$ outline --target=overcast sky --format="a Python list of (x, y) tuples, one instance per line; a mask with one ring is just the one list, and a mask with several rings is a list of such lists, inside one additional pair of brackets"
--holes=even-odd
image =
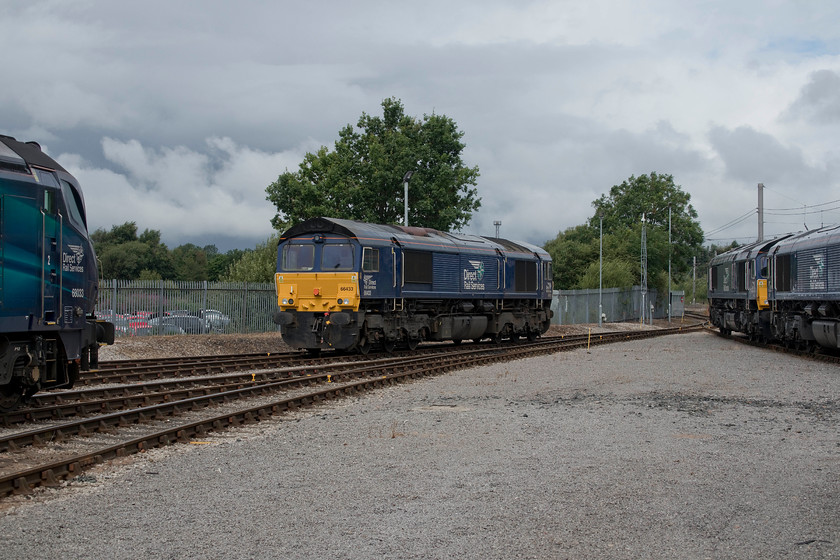
[(494, 220), (502, 220), (501, 236), (542, 244), (559, 232), (586, 221), (594, 212), (591, 202), (632, 175), (666, 172), (689, 195), (708, 238), (719, 243), (756, 239), (757, 182), (765, 184), (766, 236), (840, 222), (840, 7), (836, 1), (549, 1), (374, 1), (298, 2), (228, 1), (0, 0), (0, 47), (4, 85), (0, 90), (0, 133), (38, 142), (83, 184), (91, 230), (135, 220), (139, 229), (160, 229), (168, 246), (216, 244), (221, 250), (253, 247), (270, 236), (273, 207), (265, 198), (265, 187), (286, 170), (295, 171), (304, 154), (323, 145), (332, 148), (342, 126), (356, 123), (362, 112), (380, 116), (383, 98), (400, 98), (408, 115), (445, 114), (465, 133), (465, 164), (480, 167), (478, 191), (483, 203), (465, 232), (492, 235)]

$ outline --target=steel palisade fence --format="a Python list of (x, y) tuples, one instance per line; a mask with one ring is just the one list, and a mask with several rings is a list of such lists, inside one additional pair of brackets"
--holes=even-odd
[[(252, 333), (270, 332), (279, 330), (271, 318), (277, 307), (275, 287), (272, 283), (160, 281), (102, 280), (95, 311), (98, 317), (113, 320), (116, 324), (118, 335), (132, 334), (175, 334), (182, 329), (187, 332)], [(201, 321), (171, 318), (160, 321), (157, 317), (199, 317)], [(170, 325), (167, 330), (163, 325)]]
[[(599, 293), (598, 289), (576, 290), (554, 290), (551, 308), (554, 312), (552, 324), (577, 324), (598, 323), (599, 300), (606, 322), (640, 321), (641, 305), (641, 287), (635, 286), (631, 288), (606, 288)], [(658, 298), (657, 290), (648, 290), (645, 300), (648, 306), (654, 301), (654, 318), (668, 318), (667, 298)], [(671, 291), (671, 317), (681, 317), (684, 312), (684, 300), (685, 296), (683, 291)], [(650, 319), (650, 311), (646, 309), (645, 318)]]
[[(271, 318), (277, 307), (275, 287), (272, 283), (105, 280), (100, 282), (100, 290), (96, 308), (97, 317), (115, 321), (118, 336), (145, 334), (173, 334), (184, 329), (189, 333), (252, 333), (273, 332), (279, 330)], [(553, 324), (598, 323), (599, 290), (564, 290), (553, 292)], [(605, 318), (608, 322), (639, 320), (640, 287), (628, 289), (603, 289), (601, 296)], [(673, 291), (672, 296), (672, 315), (679, 316), (683, 313), (683, 292)], [(166, 330), (156, 318), (167, 317), (198, 317), (202, 321), (195, 321), (196, 328), (190, 329), (184, 319), (167, 319), (163, 322), (175, 325)], [(654, 313), (655, 317), (667, 317), (667, 306), (658, 300)], [(648, 295), (656, 302), (655, 290)]]

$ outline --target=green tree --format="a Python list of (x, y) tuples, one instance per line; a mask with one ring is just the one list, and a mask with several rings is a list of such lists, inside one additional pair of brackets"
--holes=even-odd
[(554, 282), (555, 289), (576, 289), (584, 272), (593, 259), (597, 261), (599, 253), (598, 239), (598, 231), (592, 229), (588, 224), (582, 224), (558, 233), (556, 238), (547, 242), (544, 247), (552, 257)]
[(125, 279), (137, 279), (141, 277), (141, 271), (146, 271), (145, 279), (155, 277), (168, 279), (173, 277), (172, 265), (168, 248), (162, 243), (159, 231), (147, 229), (138, 236), (136, 222), (127, 222), (121, 225), (114, 225), (109, 232), (101, 228), (93, 232), (91, 236), (100, 264), (100, 273), (104, 278)]
[[(692, 257), (702, 254), (703, 234), (689, 196), (676, 185), (671, 175), (661, 175), (654, 172), (648, 175), (632, 176), (592, 203), (596, 213), (585, 223), (566, 230), (544, 245), (554, 261), (555, 286), (559, 289), (598, 288), (601, 216), (603, 219), (603, 287), (627, 287), (640, 284), (641, 277), (641, 251), (642, 217), (644, 213), (647, 245), (648, 287), (663, 295), (667, 292), (669, 258), (672, 270), (672, 287), (692, 269)], [(669, 240), (669, 206), (671, 213), (671, 244)]]
[(97, 249), (97, 254), (101, 264), (101, 273), (103, 277), (111, 279), (120, 279), (131, 280), (139, 278), (142, 270), (152, 271), (152, 252), (149, 246), (137, 240), (115, 245), (107, 245), (103, 250)]
[(126, 222), (121, 225), (114, 225), (110, 231), (100, 228), (93, 232), (90, 237), (97, 246), (102, 245), (116, 245), (138, 240), (137, 231), (137, 226), (136, 222)]
[(224, 277), (231, 265), (243, 257), (246, 251), (239, 249), (232, 249), (222, 254), (217, 250), (214, 252), (207, 252), (207, 247), (205, 247), (208, 257), (208, 281), (217, 281)]
[[(592, 203), (596, 210), (588, 223), (594, 228), (599, 228), (599, 216), (603, 216), (604, 235), (616, 233), (623, 236), (630, 232), (638, 231), (639, 242), (635, 244), (636, 260), (640, 259), (641, 222), (644, 215), (646, 227), (648, 263), (648, 270), (667, 270), (670, 256), (673, 274), (684, 274), (688, 269), (691, 256), (697, 254), (703, 242), (703, 231), (697, 219), (697, 212), (690, 203), (690, 196), (674, 183), (673, 175), (652, 173), (648, 175), (634, 176), (611, 188), (609, 195), (603, 195)], [(668, 245), (670, 208), (670, 246)], [(629, 257), (632, 251), (624, 252), (625, 258)]]
[(624, 260), (605, 260), (602, 267), (600, 262), (596, 260), (589, 265), (576, 286), (579, 289), (598, 289), (599, 285), (604, 288), (625, 287), (633, 286), (637, 280), (636, 263), (629, 262)]
[(202, 281), (207, 279), (208, 273), (208, 266), (206, 254), (204, 250), (191, 243), (181, 245), (172, 250), (171, 256), (175, 280), (190, 281)]
[(443, 115), (425, 115), (420, 119), (406, 115), (402, 103), (398, 99), (389, 98), (382, 101), (383, 117), (361, 114), (355, 129), (349, 124), (341, 130), (333, 152), (323, 146), (315, 153), (307, 153), (297, 172), (286, 171), (267, 187), (267, 199), (275, 205), (277, 212), (271, 223), (279, 232), (311, 217), (328, 216), (380, 223), (401, 223), (404, 210), (403, 178), (407, 171), (413, 171), (409, 184), (409, 224), (445, 230), (458, 229), (470, 222), (472, 213), (481, 206), (475, 187), (479, 172), (477, 167), (467, 167), (462, 160), (463, 135), (453, 120)]
[(276, 269), (277, 247), (279, 239), (279, 234), (269, 238), (265, 243), (258, 244), (254, 250), (245, 251), (241, 258), (231, 264), (226, 274), (221, 278), (223, 281), (236, 282), (273, 282)]

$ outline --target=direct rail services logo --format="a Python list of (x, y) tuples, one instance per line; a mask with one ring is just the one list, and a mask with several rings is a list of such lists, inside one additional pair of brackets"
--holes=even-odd
[(483, 261), (473, 260), (469, 260), (468, 262), (472, 269), (467, 268), (463, 270), (464, 289), (469, 290), (485, 290), (485, 286), (483, 280), (485, 269)]

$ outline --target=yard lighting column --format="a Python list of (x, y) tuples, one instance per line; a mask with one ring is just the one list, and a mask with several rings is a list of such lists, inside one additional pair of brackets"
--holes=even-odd
[(602, 319), (603, 315), (602, 308), (602, 268), (603, 260), (602, 256), (603, 250), (603, 215), (599, 213), (600, 229), (599, 256), (599, 308), (598, 321), (599, 327), (602, 326)]
[(404, 226), (408, 227), (408, 189), (409, 181), (414, 172), (415, 171), (411, 170), (406, 172), (403, 178), (404, 188)]

